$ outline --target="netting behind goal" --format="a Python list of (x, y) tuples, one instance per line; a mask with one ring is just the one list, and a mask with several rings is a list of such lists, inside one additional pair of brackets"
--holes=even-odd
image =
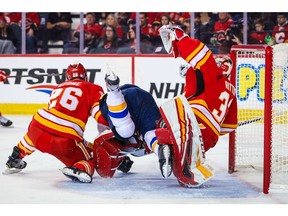
[(288, 80), (287, 76), (288, 64), (288, 44), (280, 44), (271, 47), (264, 45), (250, 45), (236, 46), (232, 47), (230, 55), (234, 64), (231, 79), (235, 84), (237, 90), (238, 110), (238, 116), (239, 126), (235, 133), (230, 135), (229, 164), (229, 172), (249, 170), (263, 172), (263, 192), (268, 194), (269, 188), (276, 187), (288, 188), (288, 103), (287, 99), (288, 87)]

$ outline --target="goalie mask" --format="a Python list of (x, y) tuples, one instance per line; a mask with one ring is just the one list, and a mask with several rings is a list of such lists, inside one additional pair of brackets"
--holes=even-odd
[(223, 57), (216, 57), (215, 60), (218, 67), (219, 67), (225, 77), (226, 76), (228, 79), (230, 76), (233, 65), (233, 63), (229, 56), (225, 56)]
[(79, 78), (84, 80), (87, 81), (87, 75), (86, 70), (82, 64), (80, 63), (77, 64), (69, 65), (66, 71), (66, 76), (67, 80), (71, 80), (75, 78)]
[(164, 25), (159, 29), (159, 33), (164, 47), (168, 54), (173, 54), (176, 59), (178, 56), (178, 51), (176, 42), (189, 35), (185, 34), (183, 30), (178, 26), (172, 26), (172, 24), (170, 22), (169, 25)]

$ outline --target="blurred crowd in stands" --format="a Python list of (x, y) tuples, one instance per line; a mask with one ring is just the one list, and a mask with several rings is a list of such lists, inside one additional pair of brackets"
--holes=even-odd
[[(214, 54), (226, 54), (230, 52), (231, 46), (238, 44), (266, 44), (270, 45), (288, 42), (288, 30), (287, 13), (247, 13), (247, 18), (243, 20), (243, 13), (232, 13), (222, 12), (216, 13), (202, 12), (198, 13), (182, 12), (162, 12), (158, 13), (146, 12), (133, 13), (117, 12), (92, 12), (84, 13), (83, 26), (80, 26), (80, 13), (41, 13), (29, 12), (25, 13), (26, 19), (25, 26), (26, 32), (24, 40), (26, 45), (26, 49), (24, 53), (31, 54), (44, 53), (51, 54), (55, 53), (72, 54), (84, 53), (87, 54), (132, 54), (136, 53), (147, 54), (165, 54), (166, 52), (162, 45), (158, 30), (163, 25), (171, 23), (181, 26), (187, 34), (202, 41), (211, 49)], [(0, 12), (0, 54), (19, 54), (23, 53), (22, 48), (23, 37), (22, 30), (22, 13), (10, 13)], [(137, 23), (140, 30), (140, 39), (137, 40), (136, 33)], [(139, 50), (137, 53), (136, 49), (137, 41), (140, 41)], [(242, 38), (246, 34), (246, 41)], [(194, 15), (193, 19), (190, 15)], [(194, 27), (194, 31), (190, 30)], [(80, 46), (82, 38), (82, 46)], [(247, 31), (243, 32), (245, 28)], [(194, 21), (193, 25), (190, 24)]]

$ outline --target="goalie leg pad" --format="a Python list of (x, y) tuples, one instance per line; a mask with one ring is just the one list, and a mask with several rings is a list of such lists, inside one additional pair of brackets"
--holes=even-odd
[(169, 132), (173, 137), (172, 142), (173, 148), (173, 163), (172, 167), (173, 169), (173, 173), (178, 180), (180, 185), (186, 187), (198, 187), (210, 179), (214, 176), (213, 170), (210, 166), (206, 166), (205, 161), (205, 153), (204, 151), (202, 137), (198, 123), (192, 110), (186, 98), (181, 95), (165, 103), (160, 107), (160, 111)]
[(200, 187), (201, 185), (209, 180), (214, 177), (214, 173), (213, 169), (210, 165), (206, 164), (202, 164), (198, 166), (191, 170), (187, 164), (184, 168), (182, 172), (177, 174), (178, 175), (177, 179), (179, 184), (183, 187), (192, 188), (196, 187)]

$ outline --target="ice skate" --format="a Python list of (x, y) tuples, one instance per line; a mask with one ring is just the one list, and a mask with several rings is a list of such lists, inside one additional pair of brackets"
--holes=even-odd
[(0, 122), (2, 126), (7, 127), (11, 126), (13, 123), (13, 122), (8, 119), (4, 117), (0, 114)]
[(20, 151), (20, 150), (16, 145), (13, 149), (12, 155), (10, 156), (9, 157), (7, 162), (6, 163), (7, 169), (1, 174), (10, 174), (17, 173), (21, 171), (26, 167), (27, 163), (20, 158), (19, 159)]
[(72, 180), (72, 181), (84, 183), (91, 183), (92, 181), (92, 176), (90, 175), (86, 172), (75, 167), (71, 167), (73, 166), (69, 167), (65, 167), (61, 170), (64, 175)]
[(114, 74), (114, 72), (110, 70), (106, 73), (105, 78), (105, 80), (107, 89), (109, 92), (114, 91), (115, 91), (119, 90), (119, 86), (120, 80), (118, 76)]
[(159, 145), (159, 150), (158, 154), (159, 160), (159, 164), (162, 176), (166, 179), (171, 175), (172, 171), (172, 160), (171, 151), (169, 145)]

